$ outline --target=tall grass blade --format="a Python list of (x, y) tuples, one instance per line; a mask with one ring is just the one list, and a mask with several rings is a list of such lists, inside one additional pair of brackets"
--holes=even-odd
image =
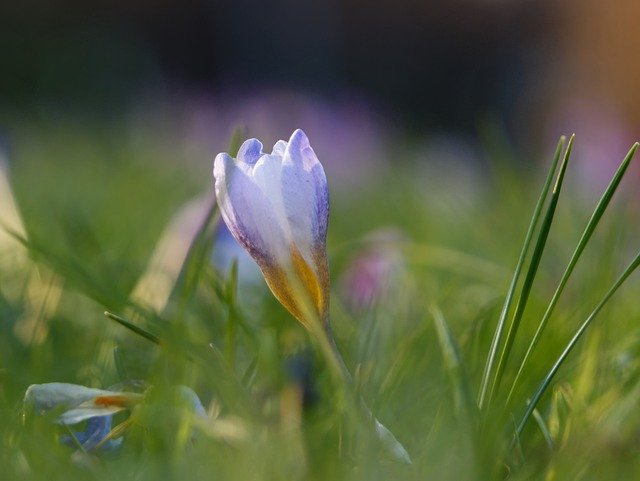
[(481, 410), (484, 408), (490, 380), (500, 344), (506, 328), (506, 319), (512, 303), (519, 278), (535, 231), (545, 202), (555, 174), (559, 160), (565, 145), (565, 138), (563, 135), (558, 142), (551, 166), (534, 210), (519, 257), (505, 300), (491, 344), (485, 365), (478, 397), (478, 405)]
[(615, 193), (637, 149), (639, 144), (635, 143), (631, 148), (617, 170), (614, 176), (597, 205), (575, 249), (547, 308), (533, 337), (522, 361), (511, 388), (507, 400), (507, 405), (510, 402), (517, 386), (521, 375), (548, 321), (567, 282), (573, 271), (575, 266), (608, 206), (610, 201)]
[(79, 260), (71, 257), (64, 258), (50, 247), (45, 239), (37, 239), (32, 236), (28, 238), (6, 226), (5, 231), (25, 247), (31, 256), (38, 262), (42, 262), (59, 274), (79, 291), (91, 299), (105, 306), (110, 306), (115, 309), (124, 305), (127, 295), (117, 283), (110, 284), (110, 289), (105, 289), (103, 283)]
[(493, 382), (490, 391), (487, 405), (489, 405), (501, 382), (504, 371), (518, 330), (541, 259), (552, 223), (559, 198), (561, 189), (572, 148), (574, 136), (572, 135), (568, 143), (558, 174), (547, 210), (540, 229), (525, 278), (522, 286), (521, 291), (500, 358), (498, 362)]
[(541, 383), (532, 397), (522, 418), (517, 427), (516, 432), (517, 436), (519, 437), (542, 396), (550, 384), (558, 370), (594, 319), (613, 295), (640, 264), (640, 251), (612, 286), (609, 290), (576, 332)]
[(481, 410), (483, 409), (491, 376), (497, 355), (499, 346), (506, 327), (506, 319), (514, 297), (515, 291), (526, 256), (544, 204), (546, 200), (565, 142), (565, 138), (563, 135), (559, 140), (556, 148), (551, 166), (534, 210), (511, 282), (506, 297), (490, 347), (484, 369), (478, 397), (478, 405)]

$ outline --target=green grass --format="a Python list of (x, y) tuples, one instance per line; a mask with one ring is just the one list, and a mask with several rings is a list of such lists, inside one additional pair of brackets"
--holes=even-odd
[[(251, 287), (239, 285), (237, 268), (222, 273), (208, 262), (217, 216), (214, 208), (201, 228), (164, 309), (155, 312), (129, 298), (165, 226), (185, 201), (212, 188), (210, 159), (186, 159), (178, 147), (152, 137), (127, 142), (123, 133), (98, 125), (49, 128), (22, 127), (14, 142), (12, 184), (26, 226), (28, 255), (19, 262), (0, 251), (0, 471), (3, 479), (134, 479), (309, 480), (538, 479), (636, 479), (640, 474), (637, 437), (640, 429), (640, 309), (635, 254), (640, 248), (640, 229), (632, 176), (622, 177), (627, 167), (634, 169), (631, 152), (600, 201), (585, 206), (584, 186), (571, 182), (580, 166), (559, 143), (556, 158), (561, 171), (509, 161), (491, 163), (473, 193), (451, 184), (441, 188), (426, 167), (396, 163), (355, 195), (333, 184), (328, 246), (332, 283), (331, 319), (336, 339), (361, 398), (407, 449), (414, 464), (398, 463), (378, 441), (370, 422), (340, 387), (309, 335), (269, 294), (262, 281)], [(119, 452), (84, 453), (58, 443), (57, 436), (69, 433), (46, 417), (23, 411), (22, 398), (29, 384), (59, 381), (105, 388), (132, 382), (147, 393), (145, 403), (114, 418), (124, 442)], [(403, 233), (393, 246), (402, 260), (385, 294), (371, 308), (354, 312), (345, 297), (342, 280), (353, 258), (368, 245), (364, 237), (374, 229), (393, 226)], [(304, 408), (299, 403), (299, 386), (288, 373), (302, 359), (309, 363), (315, 402)], [(197, 392), (211, 416), (209, 421), (194, 419), (174, 386), (188, 386)]]

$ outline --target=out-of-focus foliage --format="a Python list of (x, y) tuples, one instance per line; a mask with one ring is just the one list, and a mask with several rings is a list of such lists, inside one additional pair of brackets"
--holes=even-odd
[[(507, 165), (490, 149), (484, 175), (469, 175), (470, 163), (437, 167), (397, 163), (369, 173), (370, 183), (359, 185), (357, 197), (337, 191), (332, 198), (328, 245), (332, 286), (331, 317), (336, 337), (364, 400), (410, 452), (414, 464), (408, 467), (388, 458), (366, 422), (340, 396), (321, 357), (302, 329), (258, 282), (238, 281), (238, 271), (216, 261), (216, 215), (199, 233), (191, 251), (174, 252), (187, 263), (165, 305), (153, 310), (130, 299), (166, 226), (185, 202), (212, 189), (209, 160), (194, 167), (168, 141), (150, 136), (131, 143), (118, 129), (69, 125), (49, 129), (24, 128), (15, 139), (9, 170), (13, 194), (23, 222), (26, 247), (18, 242), (2, 245), (0, 279), (0, 468), (8, 479), (287, 479), (502, 479), (510, 462), (512, 479), (634, 479), (640, 471), (637, 459), (638, 405), (640, 379), (637, 281), (633, 276), (602, 312), (561, 371), (510, 456), (504, 454), (512, 432), (498, 424), (481, 439), (474, 438), (473, 420), (460, 409), (459, 378), (475, 399), (491, 337), (543, 174), (517, 163)], [(531, 395), (566, 343), (640, 245), (634, 205), (623, 191), (596, 231), (531, 360), (512, 410), (519, 419)], [(30, 384), (58, 381), (100, 387), (143, 380), (149, 402), (114, 417), (113, 426), (121, 426), (123, 441), (118, 451), (83, 453), (57, 441), (68, 430), (22, 409), (22, 397)], [(568, 184), (563, 194), (514, 348), (514, 360), (521, 358), (591, 211), (579, 184)], [(394, 269), (368, 271), (364, 279), (375, 283), (375, 298), (355, 306), (348, 295), (354, 270), (373, 255), (391, 255)], [(177, 385), (190, 386), (203, 401), (209, 420), (194, 419), (174, 392)], [(107, 309), (159, 338), (158, 345), (103, 316)], [(395, 233), (387, 244), (368, 233), (381, 228)], [(441, 311), (447, 330), (433, 324), (434, 305)], [(465, 377), (451, 376), (455, 351)], [(507, 365), (505, 380), (512, 380), (518, 365)], [(567, 177), (577, 175), (576, 165), (569, 165)], [(452, 350), (443, 357), (443, 338)], [(7, 259), (24, 259), (8, 268)], [(407, 152), (397, 143), (389, 151)]]

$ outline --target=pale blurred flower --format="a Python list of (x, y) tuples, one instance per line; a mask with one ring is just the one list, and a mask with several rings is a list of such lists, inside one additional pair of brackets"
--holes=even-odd
[[(214, 201), (214, 193), (194, 199), (186, 203), (171, 220), (161, 235), (144, 272), (138, 281), (132, 293), (132, 299), (139, 304), (158, 312), (162, 312), (166, 306), (193, 242), (208, 217)], [(223, 272), (228, 272), (233, 262), (237, 262), (238, 269), (239, 297), (243, 297), (244, 290), (255, 286), (260, 278), (260, 272), (244, 249), (233, 238), (222, 221), (216, 227), (211, 261), (214, 267)]]
[(348, 266), (341, 280), (341, 290), (348, 307), (355, 311), (361, 311), (372, 307), (382, 300), (388, 298), (393, 286), (398, 283), (405, 266), (405, 261), (400, 244), (405, 240), (401, 232), (396, 229), (390, 228), (374, 231), (364, 239), (364, 247), (351, 262)]
[(42, 343), (48, 335), (48, 319), (55, 311), (62, 293), (62, 283), (58, 276), (44, 268), (34, 264), (29, 257), (27, 249), (14, 235), (27, 239), (27, 234), (10, 183), (8, 163), (5, 149), (0, 148), (0, 274), (7, 277), (0, 285), (0, 293), (12, 302), (20, 306), (22, 313), (14, 326), (14, 334), (23, 344)]
[[(60, 436), (60, 442), (74, 448), (79, 443), (86, 452), (97, 448), (110, 450), (119, 446), (122, 440), (119, 436), (123, 433), (124, 429), (115, 436), (111, 432), (112, 418), (114, 414), (127, 409), (132, 410), (139, 406), (147, 406), (150, 417), (136, 417), (139, 423), (152, 422), (167, 423), (174, 413), (190, 415), (193, 427), (209, 436), (226, 440), (241, 440), (245, 432), (244, 424), (236, 418), (210, 418), (197, 394), (190, 388), (182, 385), (170, 387), (165, 394), (167, 400), (171, 401), (168, 412), (166, 406), (161, 406), (154, 397), (147, 398), (146, 394), (98, 389), (75, 384), (53, 383), (30, 385), (25, 394), (24, 401), (25, 414), (32, 411), (40, 415), (50, 412), (61, 413), (53, 420), (60, 425), (71, 426), (87, 421), (83, 431), (72, 431), (70, 435)], [(190, 433), (191, 439), (195, 438), (196, 431)], [(131, 422), (124, 422), (122, 426), (128, 427)], [(109, 440), (110, 435), (115, 437)]]
[(100, 449), (110, 451), (118, 448), (122, 443), (122, 438), (117, 438), (104, 440), (111, 431), (113, 415), (106, 415), (89, 418), (83, 431), (72, 431), (72, 434), (64, 435), (60, 436), (60, 442), (70, 447), (75, 448), (79, 443), (83, 450), (88, 452), (100, 447)]
[(213, 195), (197, 198), (184, 205), (172, 219), (162, 234), (158, 243), (144, 272), (138, 281), (132, 293), (132, 299), (145, 307), (161, 312), (165, 307), (187, 256), (190, 247), (198, 231), (206, 219), (213, 200)]
[(120, 391), (112, 391), (87, 387), (74, 384), (53, 382), (53, 383), (38, 384), (30, 385), (26, 392), (24, 399), (25, 407), (31, 407), (41, 414), (54, 409), (63, 409), (62, 413), (56, 418), (60, 424), (72, 425), (94, 417), (107, 416), (117, 413), (138, 403), (142, 400), (142, 394)]

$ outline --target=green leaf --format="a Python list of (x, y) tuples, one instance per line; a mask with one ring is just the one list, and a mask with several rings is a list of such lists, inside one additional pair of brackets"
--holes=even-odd
[(534, 210), (516, 266), (494, 334), (490, 347), (482, 377), (478, 398), (478, 405), (481, 410), (485, 407), (490, 382), (500, 345), (506, 326), (506, 319), (513, 301), (516, 289), (525, 260), (545, 202), (561, 155), (565, 144), (565, 138), (563, 135), (558, 142), (551, 166)]
[(540, 384), (531, 399), (523, 416), (517, 427), (517, 435), (519, 436), (542, 396), (550, 384), (559, 369), (597, 315), (619, 288), (640, 264), (640, 251), (633, 260), (627, 267), (576, 332)]
[(572, 135), (568, 143), (545, 216), (540, 229), (525, 278), (522, 286), (521, 291), (502, 352), (496, 369), (487, 404), (489, 405), (493, 396), (501, 384), (502, 377), (519, 327), (540, 262), (548, 237), (561, 191), (561, 189), (572, 148), (574, 136)]
[(597, 205), (575, 249), (547, 308), (530, 343), (514, 380), (507, 399), (507, 405), (510, 402), (526, 365), (545, 327), (579, 259), (608, 206), (622, 179), (632, 159), (639, 144), (635, 143), (631, 148), (625, 158), (620, 165)]

